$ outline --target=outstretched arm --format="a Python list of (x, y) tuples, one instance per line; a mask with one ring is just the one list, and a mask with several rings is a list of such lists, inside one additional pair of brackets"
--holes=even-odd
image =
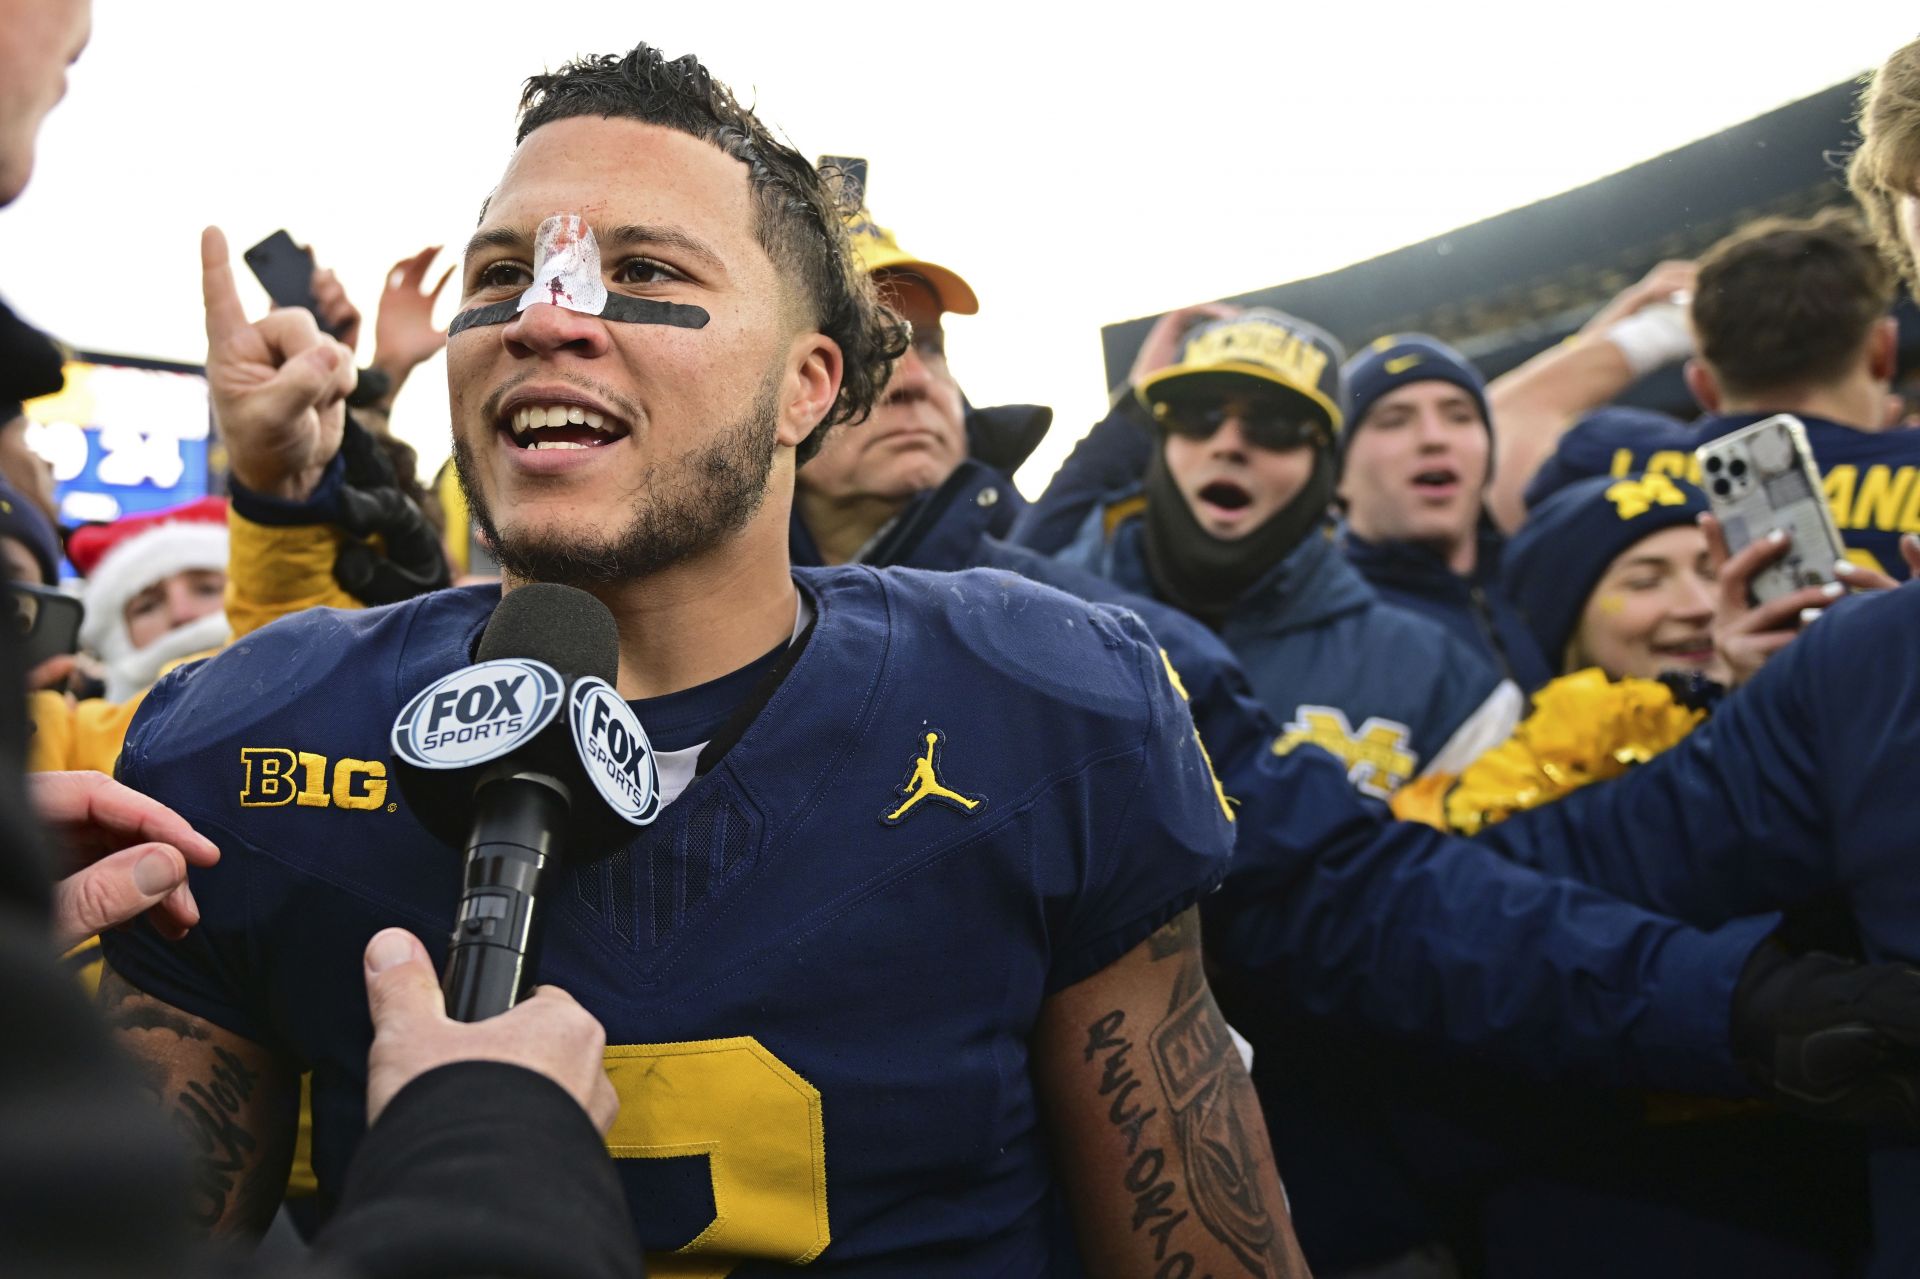
[(1203, 974), (1197, 911), (1189, 909), (1111, 965), (1049, 998), (1033, 1042), (1034, 1070), (1089, 1273), (1142, 1277), (1176, 1273), (1275, 1277), (1305, 1275), (1257, 1097)]
[(1692, 344), (1684, 315), (1673, 299), (1690, 293), (1697, 272), (1691, 262), (1673, 261), (1660, 263), (1646, 277), (1611, 300), (1569, 342), (1548, 349), (1492, 382), (1487, 389), (1497, 455), (1485, 505), (1501, 527), (1510, 533), (1525, 517), (1524, 494), (1529, 481), (1558, 446), (1561, 437), (1582, 415), (1608, 404), (1650, 370), (1686, 356)]

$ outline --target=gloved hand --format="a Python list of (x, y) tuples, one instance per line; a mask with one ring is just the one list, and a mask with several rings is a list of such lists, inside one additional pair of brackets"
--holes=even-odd
[(1794, 956), (1769, 940), (1751, 956), (1734, 990), (1731, 1029), (1736, 1057), (1768, 1098), (1787, 1109), (1815, 1118), (1920, 1132), (1920, 970), (1898, 963), (1863, 965), (1821, 953)]
[(395, 603), (451, 585), (450, 568), (439, 536), (415, 504), (398, 488), (360, 488), (348, 483), (340, 492), (340, 526), (362, 540), (378, 534), (385, 546), (385, 555), (365, 540), (343, 543), (336, 557), (333, 576), (342, 588), (368, 606)]

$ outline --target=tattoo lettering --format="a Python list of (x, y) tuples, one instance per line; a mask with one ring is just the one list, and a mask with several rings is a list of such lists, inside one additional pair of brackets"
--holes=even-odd
[(201, 1228), (249, 1231), (263, 1229), (283, 1194), (295, 1099), (275, 1065), (243, 1042), (144, 993), (109, 968), (103, 971), (98, 1001), (158, 1105), (164, 1106), (174, 1127), (184, 1136), (192, 1160), (190, 1216)]
[(1134, 1200), (1130, 1229), (1136, 1234), (1144, 1230), (1152, 1237), (1157, 1274), (1180, 1279), (1193, 1275), (1196, 1262), (1192, 1254), (1172, 1248), (1173, 1233), (1190, 1215), (1186, 1208), (1168, 1204), (1178, 1199), (1178, 1186), (1168, 1171), (1166, 1153), (1161, 1147), (1143, 1141), (1143, 1129), (1148, 1120), (1159, 1113), (1158, 1108), (1127, 1104), (1128, 1095), (1142, 1086), (1128, 1058), (1136, 1046), (1124, 1034), (1125, 1012), (1114, 1009), (1090, 1024), (1082, 1057), (1089, 1064), (1100, 1058), (1099, 1095), (1111, 1098), (1107, 1120), (1125, 1139), (1129, 1163), (1122, 1182)]
[(1205, 982), (1192, 911), (1184, 917), (1191, 926), (1169, 1013), (1148, 1035), (1150, 1056), (1170, 1106), (1170, 1118), (1184, 1162), (1192, 1205), (1204, 1227), (1231, 1250), (1251, 1276), (1287, 1276), (1292, 1270), (1283, 1231), (1265, 1204), (1259, 1183), (1257, 1113), (1243, 1109), (1242, 1095), (1248, 1088), (1237, 1069), (1237, 1055), (1226, 1023)]
[(259, 1079), (235, 1054), (216, 1046), (214, 1067), (210, 1079), (191, 1081), (176, 1098), (175, 1121), (196, 1154), (191, 1215), (197, 1224), (211, 1229), (225, 1216), (233, 1189), (244, 1180), (258, 1143), (239, 1121)]

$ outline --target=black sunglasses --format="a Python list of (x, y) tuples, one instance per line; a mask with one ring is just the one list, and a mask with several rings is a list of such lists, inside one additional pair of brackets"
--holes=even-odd
[(1242, 434), (1253, 446), (1278, 452), (1309, 445), (1325, 447), (1329, 437), (1324, 423), (1303, 415), (1297, 407), (1271, 401), (1229, 401), (1220, 403), (1160, 402), (1153, 405), (1153, 417), (1163, 430), (1190, 440), (1203, 441), (1212, 437), (1230, 417), (1239, 420)]

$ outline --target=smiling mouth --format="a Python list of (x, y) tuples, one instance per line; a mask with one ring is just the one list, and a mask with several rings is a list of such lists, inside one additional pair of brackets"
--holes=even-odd
[(1224, 480), (1216, 480), (1203, 487), (1197, 495), (1201, 501), (1226, 511), (1237, 511), (1249, 506), (1253, 500), (1252, 494), (1235, 482)]
[(518, 448), (525, 450), (586, 449), (603, 446), (626, 437), (630, 432), (623, 423), (600, 412), (575, 404), (522, 404), (511, 411), (501, 423), (501, 428)]
[(1714, 651), (1712, 639), (1709, 635), (1702, 634), (1667, 643), (1653, 644), (1654, 651), (1663, 656), (1698, 661), (1710, 659)]

